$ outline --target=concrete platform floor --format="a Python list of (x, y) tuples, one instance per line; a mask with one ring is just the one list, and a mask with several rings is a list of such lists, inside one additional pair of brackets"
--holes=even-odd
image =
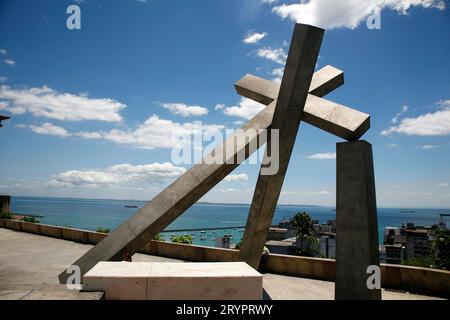
[[(92, 246), (63, 240), (9, 230), (0, 228), (0, 299), (80, 299), (98, 299), (102, 297), (97, 293), (80, 293), (76, 291), (68, 290), (63, 285), (59, 285), (57, 275), (91, 248)], [(264, 289), (271, 299), (326, 300), (334, 300), (334, 282), (323, 281), (271, 274), (264, 274)], [(383, 300), (433, 300), (438, 298), (392, 291), (383, 290)], [(139, 254), (133, 255), (133, 261), (163, 261), (168, 262), (177, 260), (154, 256)]]

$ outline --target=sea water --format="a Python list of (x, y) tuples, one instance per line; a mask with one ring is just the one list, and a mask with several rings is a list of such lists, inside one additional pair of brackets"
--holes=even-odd
[[(145, 201), (89, 199), (55, 198), (39, 197), (12, 197), (11, 212), (45, 216), (39, 219), (41, 223), (96, 231), (99, 227), (108, 228), (112, 231), (144, 205)], [(239, 243), (243, 234), (243, 229), (238, 227), (245, 226), (250, 206), (246, 204), (213, 204), (199, 203), (191, 207), (179, 218), (166, 228), (166, 230), (177, 230), (211, 228), (232, 228), (224, 230), (186, 231), (162, 233), (163, 237), (168, 241), (172, 235), (182, 235), (187, 234), (193, 237), (193, 243), (198, 245), (215, 246), (216, 238), (228, 234), (232, 234), (232, 243)], [(408, 213), (396, 208), (378, 208), (378, 222), (379, 240), (382, 244), (384, 228), (388, 226), (396, 227), (409, 222), (419, 225), (431, 225), (439, 221), (439, 213), (448, 213), (450, 210), (440, 209), (414, 209), (408, 208)], [(307, 212), (312, 218), (324, 223), (331, 219), (335, 219), (335, 212), (333, 207), (291, 205), (279, 205), (276, 209), (273, 222), (276, 224), (281, 221), (292, 217), (298, 212)], [(137, 208), (128, 208), (124, 206), (137, 206)]]

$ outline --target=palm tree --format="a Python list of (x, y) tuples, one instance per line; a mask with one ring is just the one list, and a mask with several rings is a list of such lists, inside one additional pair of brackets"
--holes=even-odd
[(291, 225), (292, 229), (296, 232), (296, 236), (300, 239), (300, 251), (304, 250), (303, 249), (303, 240), (305, 237), (309, 237), (312, 235), (313, 229), (313, 223), (309, 215), (305, 212), (299, 212), (293, 217), (291, 221)]

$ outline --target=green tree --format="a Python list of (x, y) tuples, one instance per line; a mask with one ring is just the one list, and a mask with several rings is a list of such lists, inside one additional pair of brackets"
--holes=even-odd
[(305, 239), (308, 240), (312, 240), (313, 228), (313, 224), (312, 220), (308, 214), (309, 213), (303, 212), (299, 212), (292, 218), (291, 223), (291, 227), (296, 233), (296, 235), (300, 242), (299, 254), (301, 254), (303, 250), (303, 242)]
[(157, 234), (153, 239), (153, 240), (158, 241), (165, 241), (165, 239), (161, 234)]
[(418, 267), (430, 268), (433, 267), (433, 260), (434, 260), (432, 256), (427, 256), (429, 257), (418, 258), (414, 258), (406, 260), (402, 262), (402, 265)]
[(171, 239), (172, 242), (174, 243), (191, 244), (192, 244), (192, 237), (188, 235), (184, 236), (173, 236)]
[(96, 232), (101, 233), (110, 233), (110, 229), (109, 228), (99, 227), (96, 229)]
[(25, 217), (24, 216), (23, 221), (31, 223), (39, 223), (40, 221), (34, 217)]

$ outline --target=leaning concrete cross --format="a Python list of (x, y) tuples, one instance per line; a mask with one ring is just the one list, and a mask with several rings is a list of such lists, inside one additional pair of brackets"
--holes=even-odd
[[(259, 265), (262, 251), (269, 231), (288, 165), (298, 128), (301, 120), (344, 139), (351, 141), (359, 138), (370, 128), (370, 119), (369, 115), (318, 97), (311, 93), (307, 96), (303, 111), (300, 104), (289, 106), (293, 109), (289, 111), (281, 107), (276, 119), (277, 110), (275, 112), (272, 124), (272, 129), (280, 128), (280, 144), (279, 148), (280, 160), (278, 173), (274, 175), (265, 175), (260, 172), (254, 194), (240, 251), (241, 259), (257, 269)], [(237, 82), (235, 86), (238, 94), (254, 100), (264, 104), (276, 103), (278, 108), (284, 90), (287, 90), (285, 82), (290, 80), (289, 74), (296, 71), (289, 63), (289, 57), (285, 70), (285, 74), (280, 87), (277, 83), (256, 77), (251, 75), (247, 75)], [(337, 69), (327, 66), (320, 71), (322, 75), (336, 73)], [(291, 48), (288, 56), (295, 54)], [(270, 149), (270, 141), (267, 141), (267, 148)], [(317, 81), (318, 77), (314, 77), (312, 82)], [(294, 92), (298, 95), (298, 89)]]
[[(149, 202), (115, 230), (107, 237), (74, 263), (79, 267), (83, 275), (100, 261), (121, 260), (126, 256), (133, 255), (145, 245), (156, 235), (176, 219), (239, 165), (239, 161), (228, 161), (237, 159), (237, 155), (244, 151), (246, 160), (255, 150), (251, 150), (247, 147), (254, 141), (234, 141), (247, 138), (239, 135), (233, 135), (227, 139), (224, 144), (218, 147), (202, 161), (194, 166)], [(314, 74), (309, 91), (316, 96), (322, 96), (332, 91), (343, 83), (343, 73), (336, 69), (324, 68)], [(275, 108), (276, 102), (274, 101), (241, 128), (244, 131), (251, 129), (270, 129)], [(224, 149), (229, 150), (230, 144), (234, 151), (231, 155), (220, 164), (214, 163), (211, 159), (217, 153), (225, 154)], [(339, 131), (343, 128), (350, 131), (354, 129), (341, 121), (340, 123), (329, 122), (329, 132)], [(307, 99), (305, 109), (320, 109), (323, 101)], [(59, 276), (60, 283), (65, 283), (70, 274), (65, 270)], [(336, 105), (337, 111), (342, 110), (341, 106)], [(240, 146), (239, 150), (234, 149), (235, 145)], [(321, 117), (321, 113), (316, 113), (316, 117)], [(258, 134), (253, 140), (261, 138)], [(361, 127), (366, 126), (362, 122)], [(329, 121), (324, 118), (323, 121)]]
[[(142, 248), (156, 235), (176, 219), (239, 165), (236, 160), (232, 165), (227, 159), (221, 164), (208, 164), (207, 159), (203, 159), (170, 185), (111, 233), (111, 234), (74, 263), (79, 267), (82, 276), (100, 261), (117, 260), (122, 260), (125, 254), (132, 255)], [(319, 94), (326, 94), (342, 84), (342, 72), (337, 72), (325, 75), (322, 71), (317, 71), (309, 91)], [(241, 128), (244, 131), (251, 129), (270, 129), (276, 103), (272, 103), (263, 110)], [(245, 159), (250, 156), (248, 145), (251, 145), (252, 141), (245, 141), (244, 144), (236, 142), (242, 149), (235, 150), (232, 157), (236, 157), (245, 148)], [(214, 150), (207, 158), (233, 143), (235, 138), (240, 138), (240, 136), (231, 136), (225, 143)], [(65, 269), (59, 276), (60, 282), (65, 284), (69, 275)], [(255, 139), (259, 139), (258, 135)]]

